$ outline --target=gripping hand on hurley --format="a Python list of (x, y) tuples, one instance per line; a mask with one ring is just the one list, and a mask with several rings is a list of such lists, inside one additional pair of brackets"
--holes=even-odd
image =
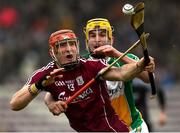
[(143, 58), (140, 59), (137, 63), (137, 67), (143, 70), (143, 71), (154, 72), (155, 68), (154, 58), (153, 58), (149, 56), (150, 60), (148, 64), (146, 65), (145, 59)]

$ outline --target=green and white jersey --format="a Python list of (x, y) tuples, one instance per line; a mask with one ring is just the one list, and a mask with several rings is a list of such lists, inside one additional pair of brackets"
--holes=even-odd
[[(129, 126), (131, 126), (132, 129), (134, 129), (140, 126), (143, 121), (142, 117), (140, 113), (135, 106), (135, 103), (133, 95), (132, 81), (123, 82), (121, 81), (106, 81), (108, 89), (108, 90), (111, 100), (112, 105), (116, 112), (123, 121)], [(128, 57), (137, 61), (140, 59), (136, 56), (132, 54), (127, 54)], [(112, 58), (110, 56), (107, 60), (108, 64), (110, 64), (116, 60), (116, 58)], [(120, 67), (125, 64), (121, 61), (119, 61), (113, 66)], [(92, 59), (94, 58), (87, 54), (83, 57), (86, 58)]]
[[(111, 101), (112, 105), (116, 112), (123, 121), (129, 126), (133, 129), (140, 126), (142, 122), (143, 122), (142, 117), (140, 113), (135, 106), (135, 101), (133, 95), (132, 81), (123, 82), (121, 81), (106, 81), (107, 83), (109, 94), (111, 98)], [(137, 61), (140, 59), (136, 56), (132, 54), (127, 54), (128, 57)], [(119, 61), (113, 66), (120, 67), (125, 64), (124, 63), (120, 61)], [(108, 64), (111, 64), (113, 61), (114, 63), (115, 58), (108, 58)]]

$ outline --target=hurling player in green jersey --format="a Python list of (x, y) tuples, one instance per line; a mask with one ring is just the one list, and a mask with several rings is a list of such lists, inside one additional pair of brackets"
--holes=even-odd
[[(84, 56), (86, 58), (92, 59), (97, 58), (106, 59), (106, 60), (110, 65), (117, 58), (123, 54), (114, 48), (112, 47), (114, 39), (112, 34), (113, 30), (113, 28), (110, 24), (108, 20), (103, 18), (95, 18), (97, 19), (92, 19), (88, 21), (86, 27), (84, 28), (84, 32), (86, 36), (86, 47), (89, 53)], [(135, 103), (133, 95), (132, 86), (132, 81), (125, 82), (119, 81), (106, 81), (108, 87), (108, 91), (111, 98), (111, 101), (112, 105), (116, 112), (119, 116), (126, 124), (132, 128), (132, 132), (148, 132), (148, 130), (147, 126), (142, 117), (140, 112), (139, 112), (135, 106)], [(127, 63), (130, 63), (138, 61), (139, 59), (138, 57), (132, 54), (127, 54), (127, 56), (122, 59), (123, 60), (117, 62), (114, 66), (119, 67)], [(137, 77), (139, 78), (145, 82), (149, 82), (147, 72), (143, 72)]]

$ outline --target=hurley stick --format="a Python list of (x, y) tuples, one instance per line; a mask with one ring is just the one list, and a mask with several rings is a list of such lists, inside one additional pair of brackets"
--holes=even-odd
[[(140, 41), (142, 45), (143, 51), (145, 62), (145, 64), (148, 64), (149, 62), (150, 61), (148, 52), (146, 39), (144, 29), (144, 6), (145, 6), (143, 2), (141, 2), (137, 4), (134, 8), (134, 12), (131, 17), (131, 24), (140, 39)], [(150, 82), (152, 90), (151, 94), (152, 94), (151, 98), (154, 98), (156, 95), (156, 88), (154, 78), (154, 76), (152, 72), (148, 72)]]

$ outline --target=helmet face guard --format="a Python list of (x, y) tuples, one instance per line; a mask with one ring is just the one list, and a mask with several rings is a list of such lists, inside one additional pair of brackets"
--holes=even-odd
[[(112, 38), (113, 27), (112, 27), (107, 19), (99, 18), (95, 18), (97, 19), (92, 19), (88, 21), (86, 27), (85, 26), (84, 31), (86, 38), (86, 47), (89, 52), (91, 52), (91, 48), (90, 50), (88, 43), (89, 39), (89, 36), (90, 32), (94, 30), (95, 31), (96, 29), (96, 34), (98, 34), (99, 30), (105, 30), (106, 32), (107, 37), (106, 42), (110, 41), (110, 44), (112, 44), (112, 40), (113, 36)], [(95, 39), (98, 40), (98, 39), (99, 38)]]
[(74, 31), (68, 30), (60, 30), (51, 34), (50, 39), (49, 37), (50, 54), (53, 59), (59, 66), (69, 70), (69, 69), (74, 67), (77, 63), (78, 65), (79, 48), (79, 44), (78, 40), (76, 36), (73, 32)]

